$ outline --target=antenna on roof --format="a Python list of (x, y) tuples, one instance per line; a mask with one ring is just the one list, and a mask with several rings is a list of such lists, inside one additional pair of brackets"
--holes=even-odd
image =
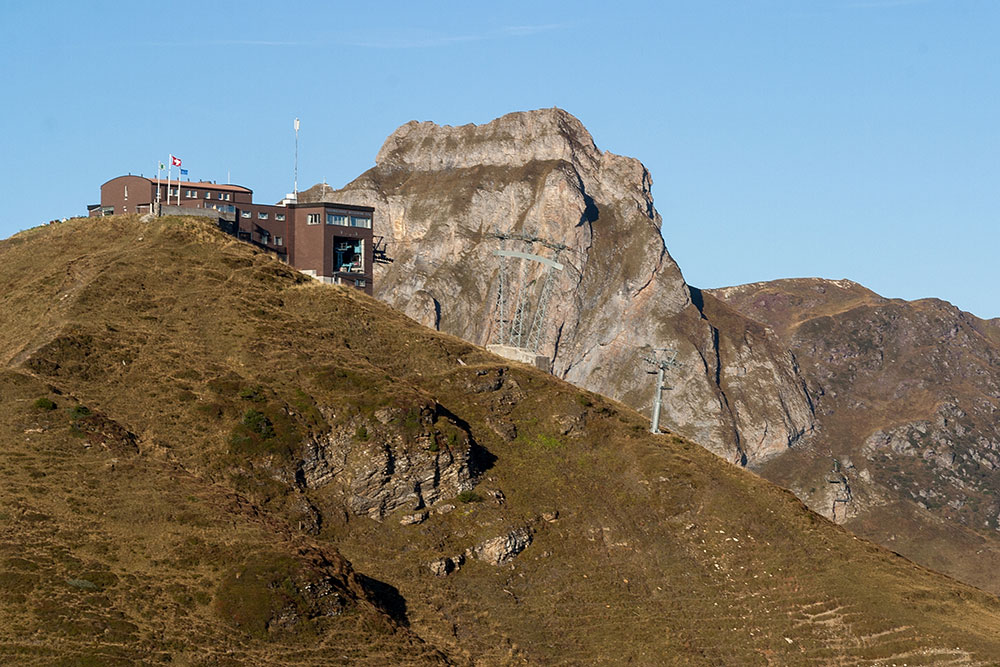
[(294, 171), (293, 192), (297, 197), (297, 165), (298, 143), (298, 134), (300, 126), (300, 122), (298, 118), (295, 118), (294, 122), (295, 140), (295, 154)]

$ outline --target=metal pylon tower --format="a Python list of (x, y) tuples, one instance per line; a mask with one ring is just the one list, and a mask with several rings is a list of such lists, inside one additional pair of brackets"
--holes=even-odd
[[(493, 253), (499, 260), (499, 281), (494, 325), (491, 337), (491, 344), (513, 347), (536, 353), (542, 342), (542, 336), (545, 329), (548, 307), (558, 271), (562, 271), (564, 267), (558, 260), (560, 253), (568, 247), (536, 236), (517, 233), (498, 233), (490, 235), (501, 241), (501, 248)], [(552, 258), (533, 253), (536, 244), (553, 252)], [(541, 266), (539, 276), (531, 276)]]
[(653, 365), (657, 369), (648, 373), (656, 373), (657, 378), (652, 411), (650, 433), (659, 433), (659, 420), (665, 373), (668, 369), (681, 366), (680, 362), (676, 361), (677, 350), (670, 348), (653, 349), (651, 356), (644, 356), (643, 360)]

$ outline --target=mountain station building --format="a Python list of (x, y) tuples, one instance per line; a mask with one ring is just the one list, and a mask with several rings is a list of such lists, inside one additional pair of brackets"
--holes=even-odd
[[(273, 253), (296, 269), (325, 283), (348, 284), (372, 294), (372, 271), (374, 259), (373, 219), (374, 209), (370, 207), (318, 202), (299, 204), (295, 194), (288, 195), (278, 204), (259, 204), (252, 201), (252, 190), (238, 185), (180, 181), (160, 182), (141, 176), (127, 175), (109, 180), (101, 186), (101, 203), (88, 206), (89, 216), (94, 217), (121, 214), (195, 215), (215, 219), (221, 228), (241, 239)], [(178, 202), (173, 206), (162, 202)]]

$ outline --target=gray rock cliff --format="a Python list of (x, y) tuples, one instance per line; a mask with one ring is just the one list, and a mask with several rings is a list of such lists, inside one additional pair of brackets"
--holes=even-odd
[[(428, 122), (409, 122), (390, 135), (377, 155), (375, 166), (339, 191), (320, 185), (301, 194), (300, 201), (324, 200), (375, 206), (375, 234), (384, 237), (391, 264), (376, 266), (375, 295), (421, 323), (483, 345), (495, 334), (500, 263), (494, 252), (506, 246), (553, 257), (552, 247), (565, 246), (557, 258), (566, 268), (557, 273), (538, 351), (550, 360), (554, 374), (580, 386), (615, 398), (648, 413), (652, 403), (653, 377), (644, 358), (657, 348), (676, 348), (681, 366), (670, 374), (661, 423), (736, 462), (758, 461), (785, 450), (813, 427), (811, 404), (793, 359), (768, 330), (731, 311), (715, 322), (691, 299), (692, 292), (665, 246), (660, 231), (661, 219), (653, 204), (650, 174), (638, 160), (600, 151), (580, 121), (559, 108), (509, 114), (484, 125), (441, 126)], [(516, 234), (545, 239), (550, 245), (504, 243), (493, 234)], [(525, 283), (540, 285), (538, 269), (529, 268)]]

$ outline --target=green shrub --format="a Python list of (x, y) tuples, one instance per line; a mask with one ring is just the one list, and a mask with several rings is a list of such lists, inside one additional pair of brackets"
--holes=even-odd
[(244, 388), (239, 393), (239, 397), (244, 400), (255, 402), (261, 402), (264, 400), (263, 389), (259, 384), (258, 386)]
[(50, 399), (46, 397), (43, 397), (38, 399), (34, 402), (34, 406), (36, 409), (45, 410), (47, 411), (56, 409), (56, 404)]
[(421, 412), (419, 408), (414, 407), (414, 408), (409, 409), (401, 424), (403, 431), (410, 437), (414, 437), (420, 433), (423, 429), (423, 425), (421, 421)]
[(243, 414), (242, 425), (251, 431), (266, 439), (273, 437), (275, 434), (272, 422), (264, 413), (254, 409), (249, 409)]
[(91, 411), (85, 406), (81, 405), (77, 405), (69, 409), (69, 414), (72, 419), (81, 419), (91, 415)]
[(361, 425), (357, 427), (354, 435), (354, 439), (360, 442), (368, 441), (369, 437), (369, 433), (365, 425)]
[(472, 490), (466, 490), (459, 493), (456, 498), (459, 502), (466, 503), (480, 502), (484, 499), (479, 494)]

